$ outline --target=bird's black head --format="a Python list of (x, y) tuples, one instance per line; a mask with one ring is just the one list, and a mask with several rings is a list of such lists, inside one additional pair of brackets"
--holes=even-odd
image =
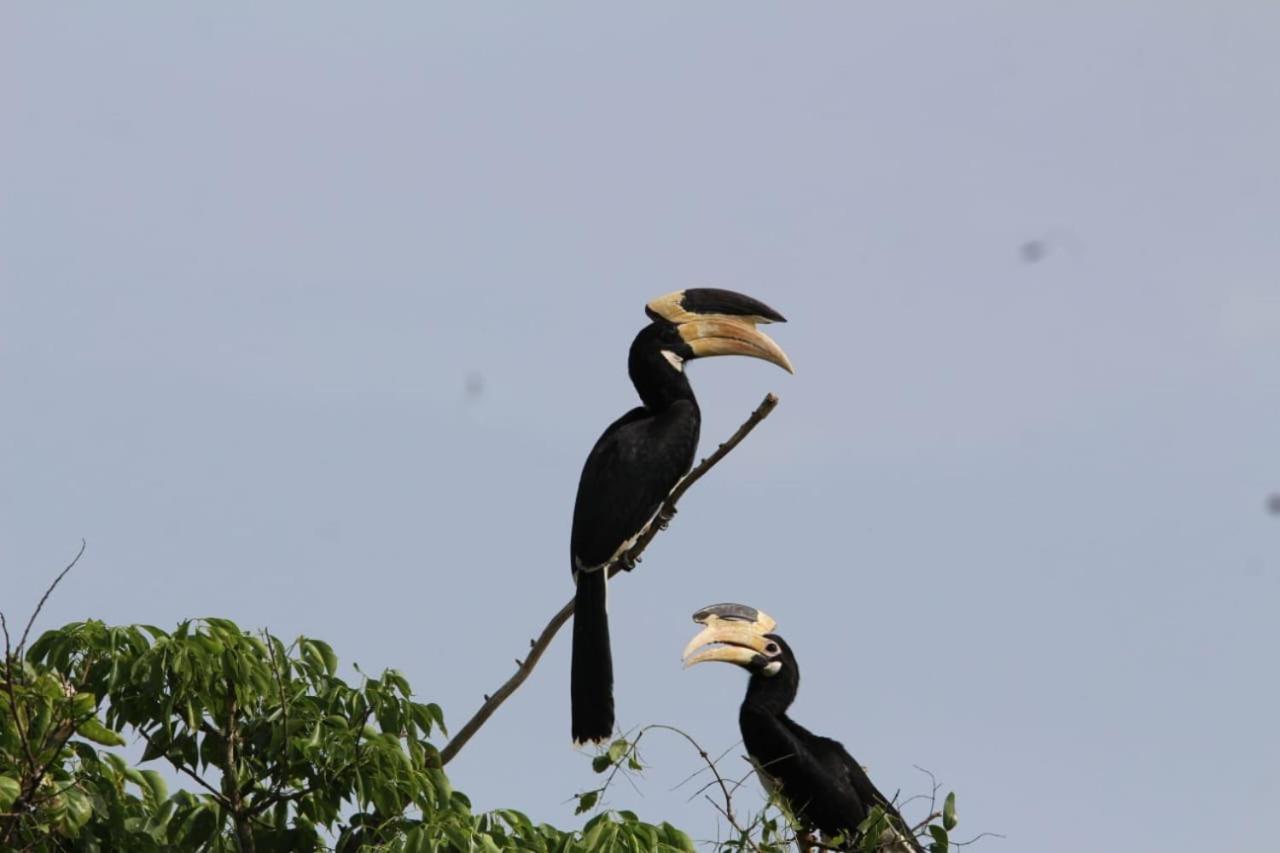
[(651, 301), (645, 308), (652, 322), (638, 334), (632, 344), (629, 360), (629, 373), (646, 406), (661, 409), (676, 399), (692, 399), (692, 391), (684, 375), (685, 362), (704, 357), (723, 355), (746, 355), (767, 360), (792, 372), (790, 361), (774, 341), (755, 327), (759, 324), (784, 321), (782, 315), (757, 300), (731, 291), (705, 288), (675, 292)]
[(790, 647), (780, 635), (772, 633), (762, 636), (766, 643), (765, 648), (747, 668), (752, 675), (748, 688), (748, 697), (769, 705), (776, 706), (777, 711), (785, 711), (797, 695), (800, 676), (798, 664)]
[(653, 322), (637, 336), (633, 350), (638, 346), (662, 355), (671, 370), (682, 372), (684, 362), (696, 358), (721, 355), (742, 355), (765, 359), (792, 373), (793, 369), (785, 353), (775, 342), (756, 327), (761, 324), (786, 321), (782, 315), (755, 299), (732, 291), (706, 288), (678, 291), (653, 300), (646, 307), (646, 312)]

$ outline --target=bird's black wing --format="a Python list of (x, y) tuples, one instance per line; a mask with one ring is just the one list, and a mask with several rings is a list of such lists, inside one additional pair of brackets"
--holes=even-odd
[(867, 815), (871, 803), (865, 801), (847, 773), (841, 756), (848, 757), (839, 743), (814, 734), (786, 716), (780, 720), (788, 744), (785, 752), (775, 759), (773, 771), (791, 808), (806, 821), (831, 836), (855, 828)]
[[(793, 809), (807, 821), (828, 835), (849, 834), (866, 818), (872, 807), (878, 805), (903, 828), (907, 826), (894, 806), (875, 786), (862, 768), (839, 741), (814, 734), (789, 718), (784, 718), (784, 725), (794, 743), (793, 755), (778, 761), (778, 771), (784, 794)], [(914, 850), (920, 849), (913, 838), (906, 843)]]
[(891, 801), (876, 787), (860, 764), (850, 755), (839, 741), (814, 735), (814, 737), (828, 745), (824, 752), (825, 759), (832, 772), (841, 776), (849, 787), (853, 790), (864, 807), (863, 817), (876, 805), (880, 806), (894, 824), (900, 836), (914, 850), (922, 850), (920, 846), (910, 834), (910, 828)]
[(657, 416), (644, 407), (635, 408), (609, 426), (594, 446), (583, 467), (576, 499), (571, 538), (572, 566), (595, 567), (607, 562), (626, 541), (636, 536), (653, 517), (671, 490), (691, 467), (697, 444), (699, 421), (695, 405), (681, 400)]

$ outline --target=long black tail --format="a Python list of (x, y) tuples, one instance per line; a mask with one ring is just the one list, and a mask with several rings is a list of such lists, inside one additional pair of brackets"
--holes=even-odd
[(578, 573), (575, 600), (571, 677), (572, 734), (575, 743), (606, 740), (611, 736), (614, 727), (613, 678), (606, 599), (607, 591), (606, 569)]

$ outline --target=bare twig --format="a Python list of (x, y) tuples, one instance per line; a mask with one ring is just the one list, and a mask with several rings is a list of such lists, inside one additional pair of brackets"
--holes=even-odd
[(654, 724), (646, 727), (642, 732), (652, 729), (668, 731), (680, 735), (698, 752), (699, 756), (709, 769), (722, 792), (725, 802), (725, 814), (733, 827), (738, 828), (732, 812), (731, 794), (727, 784), (719, 772), (715, 762), (704, 748), (691, 736), (682, 730), (673, 726), (662, 724)]
[[(689, 734), (675, 726), (664, 724), (650, 724), (640, 729), (628, 743), (628, 748), (614, 763), (614, 768), (601, 787), (596, 789), (597, 794), (603, 794), (609, 787), (624, 763), (630, 758), (637, 755), (639, 742), (650, 731), (656, 730), (669, 732), (680, 736), (692, 746), (715, 780), (706, 784), (698, 793), (718, 785), (723, 795), (723, 805), (708, 794), (705, 798), (728, 822), (734, 831), (738, 833), (740, 840), (752, 850), (759, 852), (760, 848), (750, 836), (753, 824), (744, 828), (734, 815), (730, 785), (720, 773), (717, 764), (727, 751), (715, 759)], [(702, 769), (686, 778), (680, 785), (701, 773)], [(736, 791), (741, 782), (732, 785), (732, 790)]]
[(44, 593), (28, 621), (16, 650), (17, 657), (22, 657), (25, 648), (29, 633), (41, 610), (56, 587), (69, 571), (74, 568), (85, 551), (87, 546), (86, 540), (82, 539), (80, 548), (75, 556), (71, 561), (57, 576)]
[(1002, 839), (1008, 838), (1003, 834), (992, 832), (983, 832), (966, 841), (958, 842), (954, 841), (950, 842), (951, 846), (958, 847), (963, 847), (971, 845), (978, 841), (988, 837)]
[[(673, 791), (678, 790), (685, 785), (704, 773), (707, 768), (699, 768), (687, 776), (670, 789)], [(722, 751), (712, 762), (717, 765), (732, 751), (742, 744), (741, 739)], [(697, 790), (687, 798), (686, 802), (692, 801), (695, 798), (700, 795), (708, 788), (715, 784), (713, 780)]]
[(935, 820), (942, 817), (942, 812), (936, 811), (928, 815), (914, 826), (910, 830), (913, 835), (918, 835), (925, 829)]
[(483, 705), (454, 736), (441, 752), (440, 758), (442, 766), (452, 760), (504, 701), (525, 681), (556, 634), (574, 612), (574, 601), (570, 600), (552, 619), (542, 631), (521, 667), (492, 694), (488, 695)]
[[(641, 535), (630, 549), (619, 557), (608, 570), (608, 576), (613, 577), (625, 566), (634, 565), (651, 540), (663, 529), (675, 513), (677, 503), (687, 490), (739, 444), (778, 405), (778, 397), (770, 393), (731, 437), (680, 481), (663, 503), (654, 521)], [(481, 707), (457, 732), (440, 753), (441, 765), (450, 762), (508, 697), (518, 689), (530, 674), (556, 634), (574, 612), (575, 601), (571, 599), (551, 619), (536, 640), (531, 641), (530, 651), (513, 675), (493, 693), (487, 696)]]

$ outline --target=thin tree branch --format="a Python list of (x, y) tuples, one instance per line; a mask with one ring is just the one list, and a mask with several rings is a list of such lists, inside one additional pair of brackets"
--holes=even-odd
[[(278, 790), (266, 791), (251, 791), (255, 798), (246, 812), (251, 818), (255, 818), (276, 804), (283, 802), (295, 802), (320, 789), (321, 783), (313, 782), (298, 790), (286, 793)], [(357, 733), (354, 744), (354, 754), (351, 760), (346, 763), (331, 775), (335, 778), (341, 776), (351, 769), (359, 766), (365, 727), (373, 711), (373, 705), (367, 705), (355, 729)]]
[[(731, 793), (725, 780), (719, 772), (715, 761), (720, 759), (713, 760), (705, 749), (691, 736), (682, 730), (673, 726), (662, 724), (653, 724), (644, 728), (640, 734), (652, 729), (668, 731), (681, 736), (693, 747), (712, 774), (715, 782), (722, 792), (725, 803), (724, 814), (734, 828), (740, 830), (733, 814)], [(639, 736), (635, 739), (638, 743)]]
[[(173, 768), (189, 777), (202, 787), (208, 791), (221, 808), (230, 811), (230, 802), (218, 789), (214, 787), (196, 772), (186, 766), (170, 758), (170, 763)], [(153, 743), (152, 738), (142, 729), (138, 727), (137, 731), (150, 748)]]
[[(626, 566), (632, 566), (659, 531), (664, 529), (675, 513), (677, 503), (687, 490), (739, 444), (779, 403), (778, 397), (770, 393), (731, 437), (706, 458), (677, 484), (660, 508), (654, 521), (640, 536), (632, 547), (615, 561), (608, 570), (608, 576), (613, 577)], [(551, 619), (536, 640), (531, 641), (531, 649), (514, 674), (486, 699), (480, 708), (457, 732), (440, 753), (441, 765), (450, 762), (500, 706), (526, 680), (556, 634), (574, 612), (575, 601), (571, 599)]]
[(9, 705), (24, 753), (28, 763), (30, 772), (34, 774), (38, 766), (29, 741), (28, 734), (20, 713), (14, 689), (14, 680), (13, 663), (16, 658), (21, 669), (22, 664), (21, 655), (13, 653), (10, 642), (10, 637), (4, 615), (0, 611), (0, 627), (3, 631), (5, 643), (5, 687)]
[[(76, 565), (86, 549), (86, 541), (82, 539), (80, 548), (74, 558), (57, 576), (46, 590), (29, 618), (16, 648), (11, 647), (11, 640), (4, 614), (0, 611), (0, 628), (3, 632), (4, 642), (4, 672), (6, 696), (23, 751), (28, 764), (30, 776), (24, 780), (26, 784), (20, 787), (20, 793), (14, 804), (14, 814), (22, 812), (29, 806), (53, 760), (40, 767), (32, 749), (28, 727), (24, 726), (14, 690), (14, 660), (18, 662), (20, 673), (24, 665), (25, 649), (30, 631), (48, 598), (65, 575)], [(14, 821), (6, 825), (0, 839), (7, 843), (18, 822)], [(55, 752), (55, 758), (61, 749), (61, 745)]]
[(988, 837), (1002, 839), (1008, 837), (1003, 834), (992, 832), (983, 832), (968, 840), (961, 842), (951, 841), (950, 844), (955, 847), (963, 847), (971, 845), (978, 841)]
[[(617, 774), (630, 759), (639, 760), (638, 745), (648, 732), (656, 730), (669, 732), (680, 736), (694, 748), (705, 766), (681, 782), (677, 787), (707, 769), (715, 777), (696, 793), (694, 797), (717, 785), (724, 796), (723, 806), (708, 794), (704, 797), (728, 822), (730, 826), (738, 835), (743, 849), (751, 849), (759, 853), (761, 849), (750, 836), (754, 823), (744, 828), (734, 815), (730, 785), (719, 772), (718, 763), (734, 746), (714, 759), (691, 735), (675, 726), (664, 724), (651, 724), (643, 727), (629, 740), (627, 750), (613, 764), (613, 769), (601, 787), (595, 789), (595, 793), (602, 795), (608, 790)], [(731, 787), (736, 791), (739, 783)]]
[[(4, 614), (0, 610), (0, 628), (3, 632), (4, 640), (4, 686), (10, 709), (18, 735), (29, 765), (34, 771), (35, 761), (30, 748), (30, 744), (23, 726), (14, 689), (13, 660), (10, 638)], [(19, 798), (11, 805), (12, 812), (0, 815), (5, 821), (3, 831), (0, 835), (0, 842), (7, 844), (14, 832), (18, 829), (21, 817), (27, 807), (20, 794)]]
[[(27, 802), (34, 805), (52, 797), (37, 797), (36, 795), (42, 782), (62, 756), (61, 752), (79, 727), (88, 720), (96, 716), (97, 711), (96, 706), (92, 711), (78, 718), (73, 717), (68, 721), (64, 721), (58, 729), (50, 733), (56, 742), (49, 758), (35, 775), (31, 783), (30, 792), (26, 797)], [(40, 751), (44, 750), (49, 741), (48, 735), (40, 745)]]
[(85, 551), (87, 546), (86, 540), (82, 539), (80, 549), (72, 560), (58, 575), (46, 590), (28, 621), (16, 650), (17, 657), (21, 658), (25, 648), (29, 633), (41, 610), (56, 587), (69, 571), (74, 568)]
[(914, 826), (910, 830), (913, 836), (919, 836), (934, 820), (943, 817), (942, 812), (936, 811), (928, 815)]

